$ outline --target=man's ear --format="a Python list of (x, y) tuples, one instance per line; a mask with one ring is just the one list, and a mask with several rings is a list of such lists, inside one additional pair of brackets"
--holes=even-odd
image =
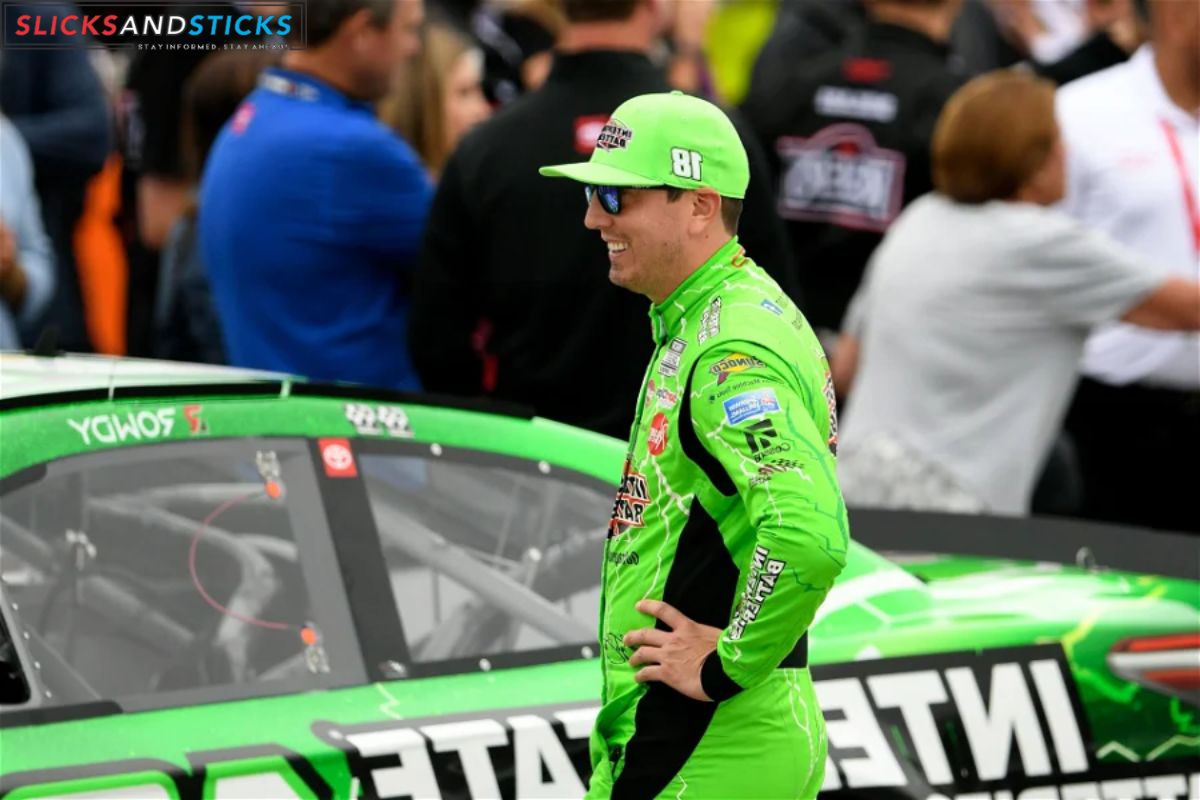
[(699, 233), (703, 232), (715, 221), (719, 223), (720, 217), (721, 199), (719, 194), (713, 190), (708, 188), (695, 191), (692, 195), (692, 211), (691, 220), (694, 232)]

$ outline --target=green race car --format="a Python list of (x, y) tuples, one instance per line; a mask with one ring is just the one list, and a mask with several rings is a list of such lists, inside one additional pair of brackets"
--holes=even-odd
[[(609, 438), (510, 410), (309, 383), (274, 374), (146, 361), (0, 355), (0, 798), (571, 798), (583, 795), (588, 777), (587, 739), (597, 708), (601, 653), (620, 653), (595, 641), (601, 554), (625, 446)], [(1200, 548), (1187, 537), (1048, 521), (863, 512), (851, 514), (853, 543), (848, 566), (811, 629), (810, 662), (827, 722), (830, 751), (823, 796), (1032, 800), (1200, 798)]]

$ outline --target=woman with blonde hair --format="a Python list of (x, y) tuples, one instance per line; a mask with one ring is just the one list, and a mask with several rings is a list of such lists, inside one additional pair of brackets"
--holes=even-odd
[[(975, 78), (952, 96), (941, 113), (933, 137), (933, 177), (936, 190), (912, 203), (893, 224), (871, 261), (864, 281), (850, 308), (844, 329), (851, 332), (837, 349), (833, 370), (844, 391), (850, 374), (854, 380), (840, 432), (839, 475), (846, 500), (854, 505), (1027, 515), (1036, 480), (1062, 422), (1075, 384), (1085, 341), (1093, 326), (1117, 319), (1152, 329), (1200, 330), (1200, 285), (1159, 271), (1052, 206), (1064, 196), (1065, 157), (1055, 116), (1053, 83), (1024, 72), (1002, 71)], [(858, 353), (856, 370), (846, 361)]]
[(482, 91), (483, 54), (466, 35), (446, 24), (433, 21), (426, 29), (420, 56), (402, 68), (391, 91), (379, 104), (379, 118), (413, 146), (435, 179), (459, 140), (472, 127), (490, 116), (491, 109)]

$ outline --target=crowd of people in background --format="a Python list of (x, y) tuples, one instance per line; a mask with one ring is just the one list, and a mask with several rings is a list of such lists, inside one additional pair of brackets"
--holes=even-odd
[(586, 159), (611, 111), (632, 95), (678, 89), (726, 106), (750, 155), (751, 179), (737, 238), (803, 310), (827, 351), (842, 413), (838, 466), (850, 505), (1009, 514), (1051, 513), (1200, 533), (1188, 463), (1200, 446), (1200, 4), (1162, 0), (307, 0), (305, 25), (250, 49), (164, 50), (0, 49), (0, 347), (116, 353), (280, 370), (312, 378), (525, 404), (540, 415), (625, 439), (651, 346), (644, 301), (609, 284), (606, 245), (580, 223), (586, 207), (579, 187), (538, 177), (538, 165)]

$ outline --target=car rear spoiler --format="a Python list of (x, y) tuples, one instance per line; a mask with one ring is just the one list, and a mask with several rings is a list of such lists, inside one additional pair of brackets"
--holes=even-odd
[(1200, 582), (1200, 537), (1190, 534), (1054, 517), (1006, 517), (869, 509), (850, 509), (851, 537), (877, 551), (903, 553), (931, 553), (1035, 561), (1149, 574)]

